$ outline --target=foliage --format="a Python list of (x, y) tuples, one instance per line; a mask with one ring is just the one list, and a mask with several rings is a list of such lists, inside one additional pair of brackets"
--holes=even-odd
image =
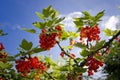
[[(40, 13), (36, 11), (36, 15), (41, 19), (41, 22), (33, 22), (33, 25), (40, 30), (23, 28), (24, 31), (34, 34), (39, 33), (39, 41), (37, 46), (35, 47), (33, 46), (33, 42), (30, 42), (25, 39), (22, 40), (20, 45), (19, 46), (19, 51), (16, 55), (12, 56), (8, 56), (8, 55), (2, 43), (0, 43), (0, 80), (51, 80), (80, 80), (84, 79), (84, 73), (86, 73), (87, 71), (88, 76), (92, 76), (95, 72), (97, 72), (98, 68), (103, 66), (105, 60), (105, 64), (107, 65), (111, 65), (113, 66), (118, 61), (112, 62), (117, 53), (120, 53), (119, 49), (119, 45), (120, 39), (116, 39), (118, 40), (118, 42), (114, 42), (117, 37), (119, 36), (120, 32), (119, 30), (114, 31), (107, 29), (103, 31), (106, 33), (106, 36), (112, 36), (112, 37), (109, 41), (103, 40), (100, 39), (100, 34), (101, 32), (99, 27), (99, 23), (101, 19), (104, 14), (104, 10), (99, 12), (94, 16), (93, 16), (88, 12), (86, 11), (82, 12), (83, 16), (79, 18), (74, 18), (74, 22), (75, 26), (78, 29), (74, 32), (70, 31), (66, 31), (64, 28), (64, 24), (62, 24), (62, 22), (65, 18), (57, 17), (59, 16), (59, 12), (57, 10), (53, 9), (51, 5), (46, 8)], [(55, 47), (56, 44), (62, 52), (58, 53), (60, 54), (60, 60), (58, 61), (54, 60), (49, 56), (44, 56), (40, 57), (35, 55), (45, 51), (49, 51), (50, 49)], [(75, 49), (73, 48), (81, 50), (80, 51), (78, 55), (82, 57), (75, 56), (77, 55), (71, 51)], [(69, 43), (65, 45), (67, 46), (61, 46), (61, 42), (65, 42), (66, 41)], [(2, 35), (4, 31), (0, 31), (0, 35)], [(111, 74), (110, 72), (107, 73)], [(79, 40), (76, 39), (79, 38)], [(114, 59), (117, 60), (117, 58)], [(14, 63), (15, 67), (13, 65)], [(16, 70), (13, 69), (16, 68)], [(41, 32), (36, 32), (39, 31)], [(116, 75), (116, 70), (115, 73)]]
[(106, 64), (104, 69), (106, 74), (107, 72), (108, 74), (108, 78), (107, 76), (108, 80), (119, 80), (120, 78), (119, 74), (120, 75), (119, 71), (120, 73), (120, 44), (116, 44), (119, 42), (116, 41), (112, 43), (114, 44), (110, 45), (112, 46), (110, 49), (110, 53), (107, 57), (106, 55), (105, 64)]

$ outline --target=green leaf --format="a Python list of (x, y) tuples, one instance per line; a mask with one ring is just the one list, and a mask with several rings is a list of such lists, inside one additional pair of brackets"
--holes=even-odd
[(83, 19), (86, 19), (84, 20), (88, 19), (87, 20), (93, 18), (92, 17), (87, 11), (85, 11), (81, 13), (85, 14), (84, 15)]
[(45, 18), (41, 13), (37, 12), (36, 13), (36, 14), (40, 19), (45, 20)]
[(75, 65), (74, 70), (75, 72), (79, 73), (83, 73), (87, 71), (87, 69), (86, 68), (76, 67)]
[(95, 56), (94, 54), (95, 60), (96, 58), (99, 62), (100, 61), (104, 58), (103, 57), (98, 55), (97, 53)]
[(58, 70), (63, 71), (69, 71), (69, 68), (66, 66), (62, 66), (58, 68)]
[(52, 27), (52, 26), (55, 21), (51, 20), (48, 20), (46, 23), (46, 24), (48, 27)]
[(0, 68), (4, 69), (8, 69), (12, 67), (12, 64), (8, 63), (6, 63), (0, 62)]
[(83, 11), (85, 12), (81, 12), (86, 16), (91, 16), (87, 11)]
[(67, 32), (63, 30), (62, 34), (61, 35), (61, 39), (64, 40), (68, 39), (69, 35), (69, 33), (67, 33)]
[(117, 31), (113, 31), (107, 28), (108, 29), (102, 30), (104, 31), (106, 36), (113, 36), (116, 32)]
[(59, 13), (55, 10), (54, 11), (52, 16), (52, 20), (53, 19), (57, 18)]
[(44, 8), (42, 12), (45, 17), (46, 17), (50, 16), (48, 14), (48, 12), (46, 8), (45, 9)]
[(84, 58), (76, 58), (77, 62), (81, 62), (83, 59)]
[(32, 51), (35, 53), (38, 53), (46, 50), (43, 49), (41, 48), (34, 48)]
[(56, 66), (56, 63), (49, 57), (45, 57), (45, 59), (43, 59), (47, 62), (45, 63), (48, 63), (49, 65)]
[(70, 38), (72, 38), (73, 39), (79, 37), (79, 33), (78, 33), (71, 31), (69, 32)]
[(53, 10), (51, 5), (47, 7), (48, 8), (43, 9), (42, 14), (43, 12), (44, 17), (48, 18), (51, 14), (52, 9)]
[(64, 17), (62, 18), (57, 19), (55, 23), (57, 24), (58, 23), (64, 20), (66, 18)]
[(23, 28), (21, 29), (27, 32), (34, 33), (32, 34), (36, 33), (36, 30), (32, 29)]
[(85, 45), (78, 42), (75, 44), (73, 45), (79, 48), (86, 48), (86, 46)]
[(9, 61), (15, 61), (15, 57), (11, 56), (7, 56), (6, 60)]
[(92, 50), (96, 50), (100, 48), (104, 45), (105, 41), (106, 40), (102, 40), (102, 41), (96, 43), (96, 44), (92, 49)]
[(77, 28), (82, 28), (84, 24), (82, 19), (80, 18), (75, 18), (75, 21), (74, 22)]
[(80, 51), (80, 55), (84, 57), (87, 57), (89, 55), (89, 51), (88, 51), (85, 49), (83, 49), (81, 53)]
[(46, 25), (46, 23), (40, 22), (34, 22), (33, 25), (34, 26), (40, 29), (44, 29)]
[(104, 15), (104, 11), (106, 10), (104, 10), (100, 12), (94, 17), (95, 19), (95, 21), (97, 21)]
[(32, 47), (33, 43), (31, 42), (26, 41), (28, 40), (23, 39), (20, 45), (21, 48), (25, 50), (30, 50)]
[(0, 30), (0, 36), (4, 36), (9, 34), (8, 33), (4, 33), (3, 30)]

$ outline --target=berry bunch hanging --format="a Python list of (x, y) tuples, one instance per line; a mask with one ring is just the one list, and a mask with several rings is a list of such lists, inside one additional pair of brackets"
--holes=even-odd
[(16, 67), (17, 71), (22, 73), (24, 75), (22, 76), (27, 76), (27, 73), (30, 73), (31, 70), (38, 70), (41, 72), (39, 73), (44, 73), (46, 69), (46, 68), (45, 64), (41, 61), (39, 61), (37, 57), (30, 58), (26, 57), (24, 59), (16, 60)]
[(91, 41), (98, 40), (96, 41), (100, 40), (99, 33), (100, 35), (100, 30), (98, 26), (97, 25), (93, 27), (87, 26), (83, 27), (80, 32), (80, 40), (83, 40), (81, 39), (87, 38), (88, 41)]
[(61, 30), (61, 25), (60, 27), (59, 25), (55, 27), (55, 30), (57, 30), (57, 32), (51, 32), (53, 31), (49, 32), (47, 30), (43, 29), (41, 34), (40, 35), (39, 39), (40, 38), (39, 44), (40, 42), (40, 47), (46, 50), (50, 50), (53, 46), (54, 48), (54, 46), (56, 43), (56, 38), (58, 37), (60, 39), (62, 28)]
[(87, 61), (86, 66), (88, 66), (88, 74), (89, 76), (93, 75), (93, 72), (97, 72), (97, 69), (101, 66), (103, 66), (103, 62), (97, 60), (93, 57), (92, 56), (88, 58)]

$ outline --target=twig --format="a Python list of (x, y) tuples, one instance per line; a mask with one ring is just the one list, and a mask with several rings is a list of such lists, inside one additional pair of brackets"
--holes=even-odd
[(76, 59), (65, 51), (61, 46), (57, 40), (57, 43), (59, 47), (61, 50), (62, 52), (63, 50), (64, 54), (74, 60), (74, 61), (78, 66), (78, 63)]
[(80, 67), (82, 67), (86, 64), (87, 60), (88, 57), (94, 55), (95, 54), (100, 50), (104, 48), (105, 48), (110, 45), (115, 38), (120, 35), (120, 31), (117, 33), (107, 42), (100, 48), (94, 51), (90, 52), (87, 58), (82, 62), (81, 63), (79, 66)]
[(50, 78), (53, 80), (56, 80), (47, 72), (45, 72), (49, 77)]

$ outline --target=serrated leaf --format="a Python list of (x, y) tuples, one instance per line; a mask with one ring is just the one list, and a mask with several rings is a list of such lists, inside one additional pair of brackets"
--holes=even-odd
[(96, 58), (99, 62), (100, 61), (104, 58), (103, 57), (98, 55), (97, 53), (95, 56), (94, 54), (95, 60)]
[(0, 62), (0, 68), (4, 69), (8, 69), (12, 67), (12, 64), (8, 63), (6, 63)]
[(63, 31), (60, 38), (62, 39), (60, 40), (64, 40), (68, 39), (69, 35), (69, 33), (67, 33), (67, 32), (63, 30)]
[(80, 55), (84, 57), (87, 57), (89, 55), (89, 51), (88, 51), (85, 49), (83, 49), (81, 53), (80, 51)]
[(83, 11), (85, 12), (81, 12), (86, 16), (91, 16), (87, 11)]
[(45, 57), (44, 59), (46, 62), (47, 63), (50, 65), (55, 66), (56, 66), (56, 63), (49, 57)]
[(104, 31), (106, 36), (113, 36), (114, 35), (116, 31), (111, 31), (113, 30), (106, 28), (108, 29), (102, 30)]
[(49, 19), (46, 23), (47, 26), (50, 27), (53, 25), (54, 21), (50, 20)]
[(32, 47), (33, 43), (31, 42), (26, 41), (28, 40), (23, 39), (20, 45), (21, 48), (25, 50), (30, 50)]
[(35, 53), (38, 53), (46, 50), (43, 49), (41, 48), (34, 48), (32, 51)]
[(86, 72), (87, 69), (85, 68), (78, 67), (74, 67), (75, 72), (79, 73), (83, 73)]
[(46, 23), (40, 22), (34, 22), (33, 25), (34, 26), (40, 29), (41, 29), (45, 28)]
[(43, 12), (44, 17), (48, 18), (51, 14), (52, 9), (53, 10), (51, 5), (47, 7), (48, 8), (43, 9), (42, 14)]
[(106, 40), (102, 40), (102, 41), (96, 43), (96, 44), (92, 49), (92, 50), (96, 50), (100, 48), (104, 45), (105, 41)]
[(55, 23), (57, 24), (58, 23), (64, 20), (66, 18), (64, 17), (62, 18), (57, 19)]
[(36, 13), (36, 14), (40, 19), (45, 20), (45, 18), (41, 13), (37, 12)]
[(32, 29), (23, 28), (21, 29), (27, 32), (34, 33), (32, 34), (36, 33), (36, 30)]
[(80, 34), (70, 31), (69, 34), (72, 39), (77, 38), (79, 35)]
[(61, 70), (59, 71), (68, 71), (69, 70), (67, 66), (63, 66), (57, 69)]
[(104, 15), (104, 11), (106, 10), (104, 10), (100, 12), (94, 17), (96, 22), (97, 19), (97, 21)]
[(78, 42), (75, 44), (73, 45), (77, 47), (80, 48), (86, 48), (86, 46)]
[(74, 22), (77, 28), (82, 28), (83, 26), (84, 25), (82, 20), (80, 18), (79, 20), (75, 20)]
[(46, 17), (50, 16), (48, 14), (48, 12), (46, 8), (45, 9), (44, 8), (42, 12), (45, 17)]
[(52, 16), (52, 19), (55, 19), (58, 15), (59, 14), (55, 9)]
[(11, 56), (7, 56), (6, 60), (9, 61), (15, 61), (15, 57)]
[(76, 58), (77, 62), (81, 62), (83, 59), (84, 58)]
[(83, 11), (85, 12), (81, 12), (85, 15), (81, 18), (84, 20), (87, 20), (92, 18), (92, 17), (87, 11)]

